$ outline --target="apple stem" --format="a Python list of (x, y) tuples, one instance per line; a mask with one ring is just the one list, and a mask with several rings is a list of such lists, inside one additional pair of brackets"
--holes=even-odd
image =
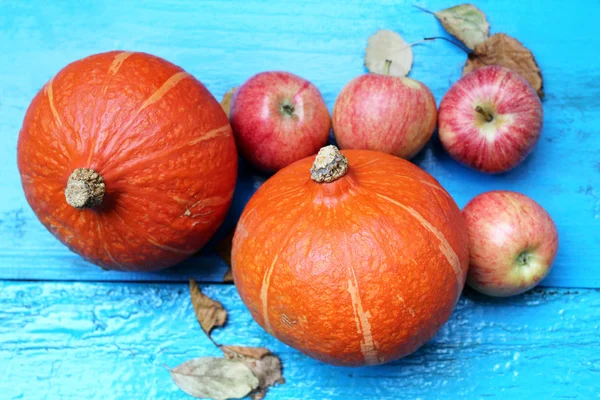
[(384, 73), (385, 75), (389, 75), (390, 69), (392, 62), (392, 60), (387, 59), (385, 60)]
[(487, 111), (480, 106), (476, 106), (475, 111), (482, 115), (485, 119), (487, 122), (491, 122), (493, 119), (493, 118), (492, 114)]

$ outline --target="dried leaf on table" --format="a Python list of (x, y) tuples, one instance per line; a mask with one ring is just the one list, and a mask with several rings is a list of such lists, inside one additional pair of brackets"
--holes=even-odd
[(169, 370), (173, 380), (178, 387), (188, 394), (197, 398), (212, 398), (217, 400), (244, 397), (259, 387), (259, 380), (245, 362), (237, 360), (209, 357), (204, 358), (198, 358), (190, 360), (174, 368)]
[(411, 69), (413, 61), (413, 54), (411, 46), (397, 33), (389, 30), (379, 30), (369, 38), (365, 54), (365, 65), (368, 70), (373, 73), (402, 77), (407, 75)]
[(221, 303), (212, 299), (201, 292), (195, 280), (191, 278), (189, 283), (191, 300), (197, 319), (205, 333), (210, 337), (211, 330), (216, 326), (218, 327), (223, 326), (227, 318), (227, 313)]
[(541, 71), (532, 53), (516, 39), (503, 33), (499, 33), (492, 36), (483, 43), (477, 46), (473, 52), (469, 55), (463, 70), (464, 75), (478, 68), (488, 65), (498, 65), (506, 67), (515, 71), (525, 78), (538, 93), (540, 97), (543, 97), (543, 83)]
[(446, 31), (458, 39), (472, 50), (478, 45), (484, 42), (489, 36), (490, 26), (486, 18), (485, 14), (472, 4), (463, 4), (442, 10), (433, 14), (442, 24)]
[(224, 94), (224, 95), (220, 103), (228, 118), (229, 118), (232, 100), (234, 94), (236, 89), (238, 88), (234, 87)]
[(269, 387), (278, 384), (284, 383), (285, 381), (282, 375), (282, 365), (280, 359), (266, 348), (258, 347), (230, 346), (221, 346), (221, 349), (228, 359), (243, 361), (252, 371), (259, 381), (258, 389), (252, 395), (253, 399), (258, 400), (262, 399), (265, 395)]
[(249, 358), (257, 360), (267, 355), (272, 354), (268, 349), (261, 347), (230, 346), (224, 345), (220, 347), (223, 352), (227, 358), (232, 359), (242, 359)]

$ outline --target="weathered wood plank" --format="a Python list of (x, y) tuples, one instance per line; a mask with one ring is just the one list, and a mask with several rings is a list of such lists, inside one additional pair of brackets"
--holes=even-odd
[[(3, 51), (0, 72), (0, 238), (0, 279), (126, 280), (181, 280), (193, 275), (203, 281), (219, 281), (226, 267), (214, 257), (203, 257), (189, 261), (177, 269), (159, 274), (137, 274), (107, 273), (85, 263), (54, 239), (37, 221), (22, 196), (15, 160), (17, 134), (27, 106), (38, 89), (64, 65), (88, 54), (114, 49), (147, 51), (164, 57), (182, 66), (202, 80), (217, 97), (257, 72), (275, 69), (292, 71), (314, 82), (321, 90), (330, 109), (338, 92), (348, 80), (364, 72), (362, 57), (366, 38), (378, 28), (390, 28), (399, 31), (409, 43), (444, 33), (433, 17), (412, 7), (412, 1), (306, 1), (300, 2), (224, 1), (149, 1), (141, 3), (111, 0), (98, 2), (0, 1), (0, 47)], [(600, 3), (591, 1), (577, 7), (570, 2), (498, 2), (488, 0), (476, 2), (488, 15), (494, 32), (506, 32), (515, 36), (532, 49), (544, 73), (546, 98), (543, 136), (533, 155), (519, 168), (501, 176), (486, 176), (459, 166), (444, 153), (436, 139), (413, 160), (439, 179), (462, 207), (474, 195), (490, 189), (512, 189), (530, 195), (548, 209), (559, 227), (561, 246), (555, 267), (543, 284), (553, 286), (600, 287), (600, 225), (600, 138), (596, 133), (600, 128), (600, 70), (595, 49), (600, 47), (600, 38), (593, 30), (600, 11)], [(448, 43), (438, 42), (414, 46), (415, 62), (411, 76), (428, 84), (439, 101), (452, 82), (458, 78), (465, 55)], [(238, 208), (228, 222), (231, 227), (245, 199), (256, 185), (249, 169), (238, 195)], [(433, 0), (418, 3), (434, 11), (449, 6), (452, 2)]]
[[(218, 343), (265, 346), (279, 354), (284, 364), (287, 383), (272, 390), (268, 399), (342, 399), (371, 397), (379, 399), (418, 398), (426, 399), (445, 398), (592, 398), (600, 395), (600, 290), (538, 290), (510, 299), (496, 300), (469, 292), (463, 295), (451, 319), (433, 340), (412, 356), (388, 365), (368, 368), (332, 367), (308, 358), (271, 337), (252, 320), (232, 285), (211, 285), (202, 288), (205, 293), (223, 303), (230, 315), (226, 328), (214, 330), (213, 336)], [(195, 319), (186, 284), (64, 283), (18, 283), (2, 282), (0, 286), (0, 364), (3, 372), (0, 378), (0, 391), (2, 399), (78, 399), (85, 398), (128, 399), (180, 399), (189, 398), (175, 387), (164, 365), (173, 366), (193, 357), (219, 355), (219, 351), (205, 337)]]

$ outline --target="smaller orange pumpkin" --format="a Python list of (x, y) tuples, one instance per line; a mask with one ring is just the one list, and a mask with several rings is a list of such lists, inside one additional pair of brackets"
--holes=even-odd
[(69, 64), (45, 85), (28, 108), (18, 140), (18, 165), (26, 199), (43, 225), (74, 252), (106, 269), (134, 271), (150, 271), (172, 266), (199, 250), (211, 237), (224, 219), (232, 199), (237, 175), (237, 151), (228, 119), (217, 101), (201, 83), (184, 70), (161, 58), (143, 53), (118, 51), (93, 55)]
[(232, 253), (233, 277), (242, 299), (258, 323), (277, 338), (308, 355), (331, 364), (359, 366), (390, 362), (413, 352), (432, 337), (448, 319), (464, 286), (469, 257), (467, 232), (460, 211), (451, 197), (434, 178), (409, 162), (391, 155), (364, 150), (347, 150), (342, 154), (333, 145), (321, 149), (311, 169), (312, 158), (303, 159), (281, 170), (265, 183), (250, 200), (240, 219), (234, 236)]

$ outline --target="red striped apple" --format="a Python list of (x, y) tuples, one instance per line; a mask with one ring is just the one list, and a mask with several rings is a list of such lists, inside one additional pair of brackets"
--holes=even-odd
[(318, 89), (310, 82), (298, 76), (285, 72), (264, 72), (253, 76), (235, 91), (231, 104), (230, 121), (240, 153), (255, 166), (266, 171), (276, 171), (298, 160), (316, 153), (328, 140), (331, 127), (331, 119), (325, 103)]
[(412, 158), (429, 140), (435, 128), (437, 115), (435, 100), (431, 92), (424, 84), (413, 79), (373, 73), (369, 73), (353, 79), (343, 88), (335, 103), (333, 113), (333, 123), (334, 135), (339, 146), (343, 149), (368, 149), (393, 154), (406, 159)]
[(443, 146), (455, 160), (478, 170), (489, 173), (498, 173), (510, 170), (523, 161), (533, 149), (539, 138), (542, 126), (543, 114), (541, 102), (538, 95), (525, 79), (512, 70), (498, 66), (485, 66), (466, 75), (454, 84), (441, 101), (438, 117), (439, 136)]
[(491, 191), (476, 196), (464, 207), (463, 212), (469, 237), (470, 259), (467, 281), (468, 285), (481, 293), (502, 297), (519, 294), (530, 289), (539, 283), (549, 272), (556, 255), (558, 247), (558, 235), (556, 227), (550, 215), (536, 202), (523, 194), (507, 191)]

